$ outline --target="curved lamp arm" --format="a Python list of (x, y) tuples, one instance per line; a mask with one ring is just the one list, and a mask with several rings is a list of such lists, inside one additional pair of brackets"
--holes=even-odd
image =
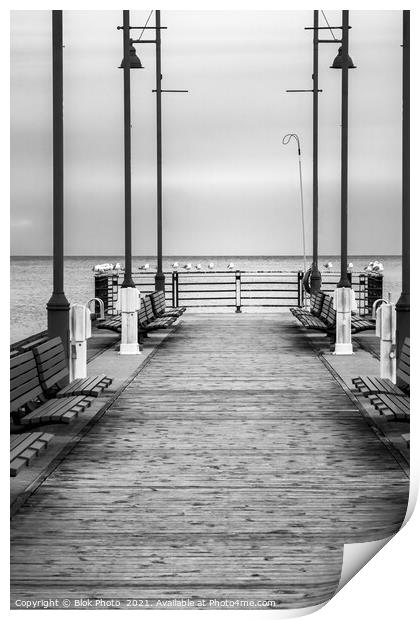
[(298, 154), (300, 157), (301, 153), (300, 142), (299, 137), (297, 134), (291, 133), (292, 134), (287, 134), (283, 137), (282, 142), (283, 145), (285, 145), (289, 144), (290, 140), (294, 137), (297, 143)]
[(289, 144), (290, 140), (293, 138), (296, 140), (298, 153), (299, 170), (300, 190), (301, 208), (302, 226), (303, 248), (303, 256), (304, 270), (306, 273), (306, 245), (305, 236), (304, 213), (303, 186), (302, 177), (301, 154), (301, 150), (299, 137), (296, 133), (291, 133), (285, 135), (282, 140), (282, 144), (285, 145)]

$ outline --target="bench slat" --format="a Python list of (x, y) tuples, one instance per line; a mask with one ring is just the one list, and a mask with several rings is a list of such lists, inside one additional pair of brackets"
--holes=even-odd
[(32, 459), (39, 454), (40, 451), (46, 448), (53, 437), (53, 435), (49, 433), (37, 432), (33, 432), (29, 433), (25, 433), (16, 436), (14, 435), (11, 436), (10, 470), (10, 476), (16, 476), (19, 471), (22, 467), (27, 466)]

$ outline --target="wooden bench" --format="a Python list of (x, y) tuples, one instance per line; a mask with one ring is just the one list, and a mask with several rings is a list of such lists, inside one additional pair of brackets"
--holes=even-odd
[(115, 316), (109, 317), (104, 320), (100, 322), (96, 323), (96, 328), (99, 329), (105, 329), (119, 333), (121, 332), (121, 315), (117, 315)]
[(151, 298), (150, 296), (146, 295), (143, 299), (145, 309), (147, 318), (150, 324), (154, 324), (160, 328), (165, 329), (173, 324), (177, 320), (178, 316), (173, 316), (159, 317), (154, 313)]
[(51, 339), (33, 348), (36, 363), (41, 386), (44, 392), (48, 396), (53, 396), (57, 398), (80, 395), (97, 397), (112, 383), (112, 379), (103, 374), (82, 379), (76, 379), (68, 384), (69, 376), (68, 363), (63, 344), (61, 338), (57, 337)]
[(321, 292), (317, 292), (311, 296), (310, 307), (311, 305), (310, 311), (304, 308), (300, 307), (295, 307), (289, 308), (290, 311), (299, 321), (301, 316), (310, 317), (312, 316), (319, 317), (322, 309), (322, 305), (324, 300), (325, 294)]
[(154, 331), (160, 329), (165, 329), (171, 326), (176, 319), (176, 317), (172, 317), (168, 319), (156, 319), (153, 313), (150, 297), (145, 296), (141, 301), (141, 307), (138, 313), (138, 326), (139, 334), (146, 335), (150, 331)]
[(29, 432), (31, 433), (26, 433), (11, 435), (10, 442), (10, 476), (16, 476), (21, 468), (28, 465), (42, 450), (46, 449), (49, 443), (55, 435), (49, 433), (39, 432)]
[(168, 317), (172, 316), (179, 317), (186, 311), (185, 307), (170, 308), (166, 308), (166, 303), (165, 296), (163, 291), (154, 291), (150, 296), (154, 313), (156, 317)]
[(402, 386), (401, 388), (388, 379), (367, 376), (357, 377), (351, 380), (358, 391), (362, 394), (368, 397), (377, 410), (388, 419), (408, 422), (410, 414), (410, 400), (409, 396), (410, 386), (410, 339), (406, 338), (402, 346), (400, 354), (397, 361), (397, 381)]
[(407, 396), (403, 396), (396, 394), (387, 394), (382, 393), (378, 394), (368, 394), (369, 399), (378, 411), (388, 419), (409, 422), (410, 412), (410, 398)]
[(410, 385), (410, 338), (404, 340), (399, 358), (397, 362), (397, 382), (402, 385), (402, 388), (399, 387), (390, 380), (372, 376), (361, 376), (353, 378), (352, 382), (358, 392), (364, 395), (375, 394), (396, 394), (401, 396), (405, 396), (409, 393)]
[(68, 398), (46, 399), (38, 374), (38, 371), (33, 351), (28, 351), (10, 359), (10, 410), (14, 423), (22, 425), (30, 425), (46, 423), (69, 423), (77, 416), (79, 412), (90, 406), (93, 399), (89, 396), (75, 396)]
[(330, 332), (335, 329), (336, 313), (333, 307), (333, 298), (325, 294), (322, 304), (321, 310), (319, 316), (305, 315), (301, 315), (299, 319), (305, 328)]
[(352, 333), (357, 333), (361, 331), (371, 330), (376, 328), (376, 321), (373, 319), (366, 318), (359, 315), (353, 315), (351, 318), (351, 327)]
[[(333, 298), (325, 294), (322, 302), (321, 309), (318, 315), (306, 311), (302, 312), (293, 312), (294, 316), (300, 321), (305, 328), (323, 331), (330, 333), (334, 332), (336, 324), (336, 312), (333, 306)], [(351, 318), (351, 329), (352, 333), (356, 333), (360, 331), (375, 328), (375, 322), (370, 319), (366, 319), (358, 315), (353, 315)], [(316, 310), (318, 310), (320, 301), (318, 297), (317, 302)]]

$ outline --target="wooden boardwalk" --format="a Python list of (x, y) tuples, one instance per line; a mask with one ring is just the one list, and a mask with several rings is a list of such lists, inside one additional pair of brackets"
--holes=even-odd
[(307, 607), (331, 598), (340, 579), (343, 544), (381, 539), (397, 531), (404, 518), (408, 495), (408, 481), (402, 470), (310, 346), (305, 336), (288, 315), (243, 315), (186, 315), (180, 327), (163, 345), (108, 411), (29, 500), (12, 521), (12, 599), (59, 597), (121, 598), (146, 599), (151, 607), (161, 598), (275, 600), (277, 607)]

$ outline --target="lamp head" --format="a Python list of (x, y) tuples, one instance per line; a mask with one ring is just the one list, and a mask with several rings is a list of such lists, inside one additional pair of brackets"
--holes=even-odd
[[(142, 65), (140, 60), (137, 55), (136, 50), (132, 41), (131, 39), (130, 41), (129, 58), (128, 60), (130, 69), (143, 69), (143, 65)], [(124, 57), (119, 68), (124, 68), (125, 61)]]
[[(333, 62), (333, 63), (330, 68), (335, 69), (343, 69), (344, 63), (344, 57), (342, 51), (342, 47), (340, 47), (338, 51), (338, 53)], [(356, 68), (350, 56), (348, 54), (347, 59), (348, 69), (352, 69)]]

